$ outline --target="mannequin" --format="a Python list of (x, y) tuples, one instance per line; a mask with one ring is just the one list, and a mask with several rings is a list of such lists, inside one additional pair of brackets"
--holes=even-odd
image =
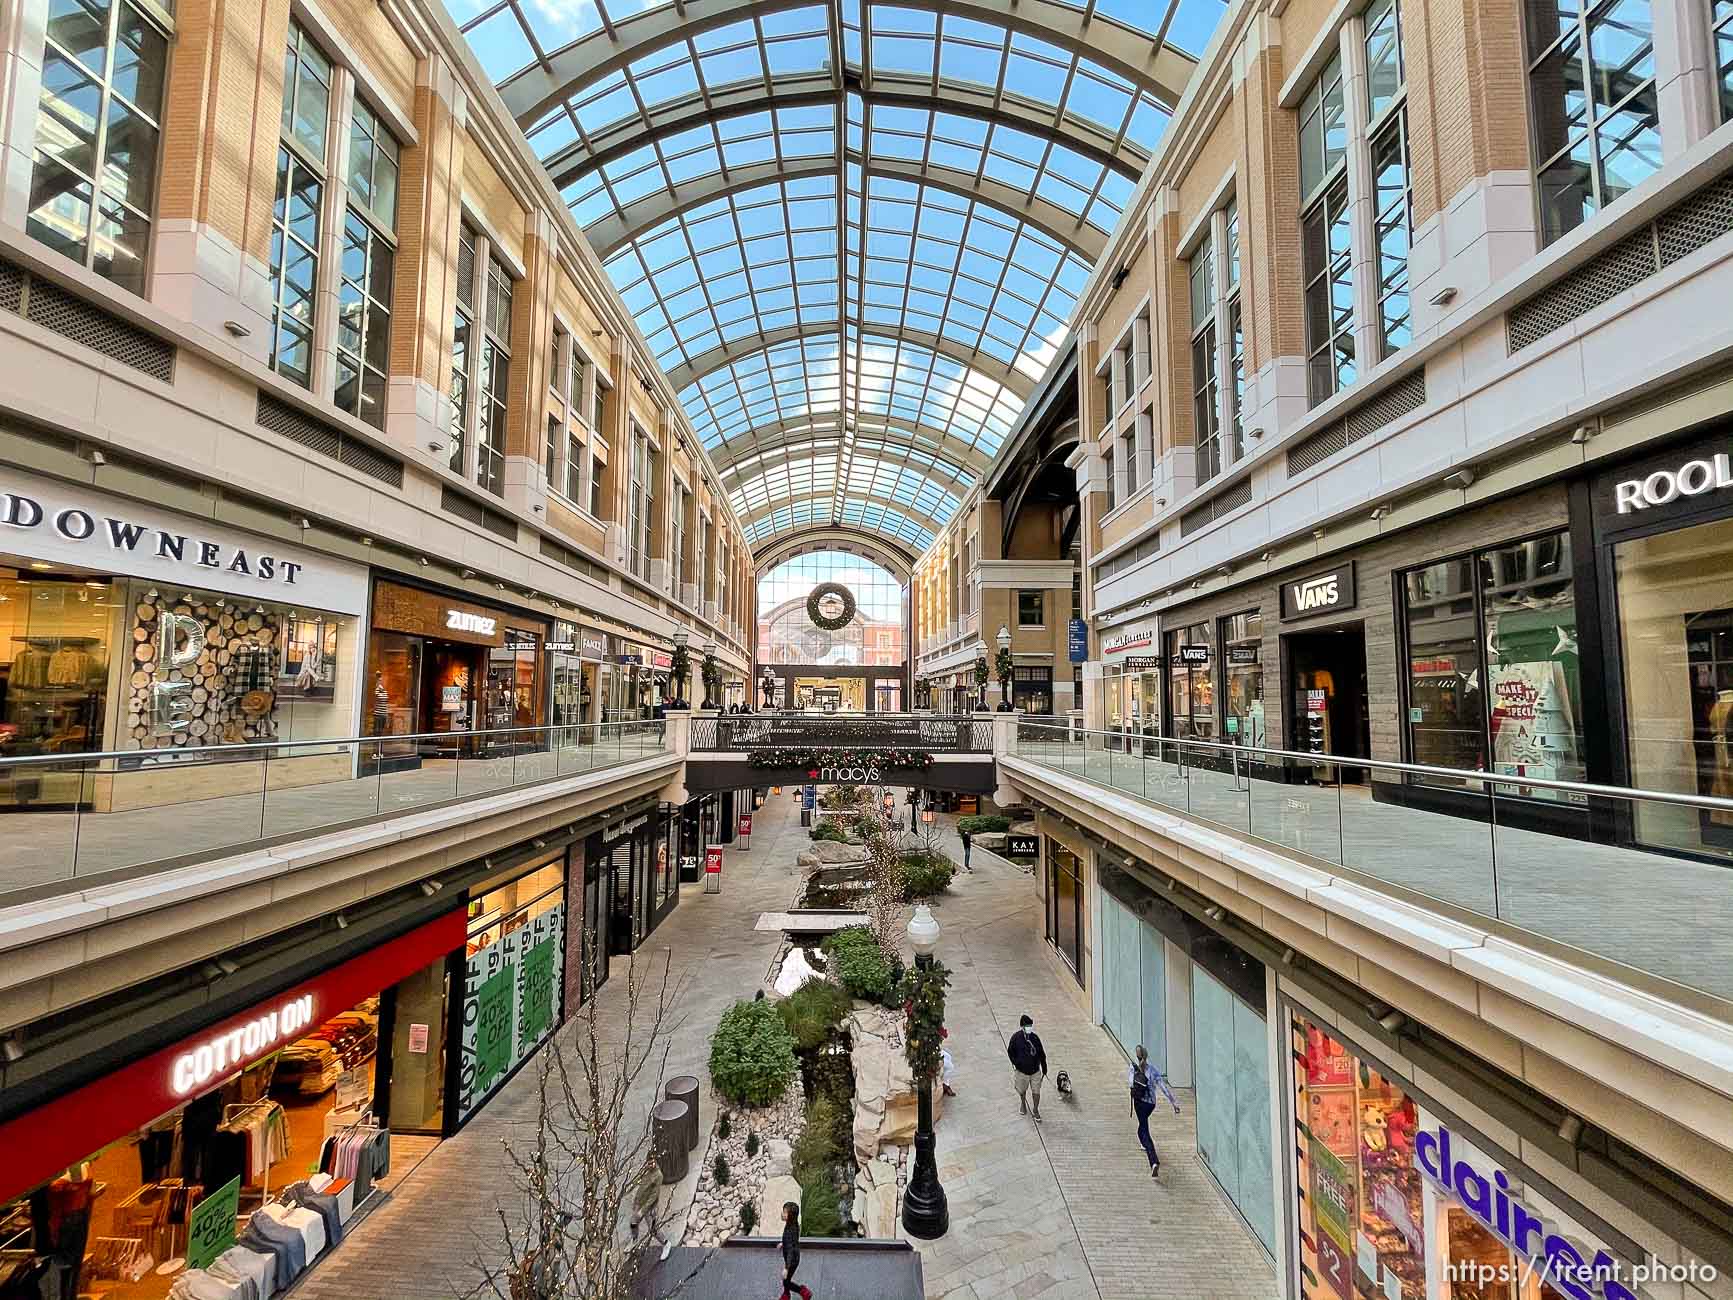
[[(1718, 797), (1733, 797), (1733, 690), (1721, 690), (1709, 711), (1709, 724), (1712, 760), (1708, 793)], [(1714, 812), (1709, 815), (1712, 822), (1721, 825), (1733, 825), (1733, 814)]]

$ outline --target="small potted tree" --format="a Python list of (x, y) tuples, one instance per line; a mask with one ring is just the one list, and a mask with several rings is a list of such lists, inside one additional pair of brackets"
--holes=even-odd
[(979, 693), (979, 701), (978, 708), (982, 711), (986, 711), (986, 690), (989, 680), (989, 672), (987, 660), (984, 655), (976, 659), (973, 673), (974, 683)]

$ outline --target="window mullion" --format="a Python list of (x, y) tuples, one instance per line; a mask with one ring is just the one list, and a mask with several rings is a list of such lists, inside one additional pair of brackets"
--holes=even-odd
[(1217, 463), (1223, 471), (1232, 463), (1229, 453), (1232, 445), (1231, 370), (1230, 271), (1229, 260), (1233, 253), (1228, 244), (1227, 210), (1223, 206), (1214, 212), (1211, 219), (1211, 239), (1216, 252), (1213, 269), (1215, 284), (1214, 320), (1215, 324), (1216, 424), (1220, 451)]
[(318, 237), (319, 255), (314, 285), (313, 355), (312, 392), (328, 401), (335, 398), (337, 363), (336, 354), (348, 184), (347, 169), (348, 139), (354, 89), (352, 75), (342, 65), (332, 65), (325, 138), (326, 143)]
[(466, 410), (463, 414), (466, 449), (462, 474), (467, 481), (475, 482), (482, 463), (480, 441), (484, 415), (482, 408), (486, 397), (482, 387), (482, 366), (486, 348), (491, 239), (478, 227), (474, 241), (474, 261), (471, 297), (473, 316), (471, 324), (469, 353), (466, 359), (468, 374)]
[(1358, 16), (1345, 23), (1340, 36), (1346, 122), (1348, 130), (1346, 154), (1350, 236), (1355, 374), (1361, 377), (1380, 355), (1377, 248), (1375, 238), (1376, 208), (1368, 127), (1369, 92), (1364, 20)]

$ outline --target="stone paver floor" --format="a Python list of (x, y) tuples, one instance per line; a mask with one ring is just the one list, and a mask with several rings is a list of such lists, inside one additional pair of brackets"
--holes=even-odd
[[(941, 1172), (951, 1205), (951, 1231), (939, 1242), (921, 1243), (928, 1297), (962, 1300), (1014, 1297), (1018, 1300), (1269, 1300), (1276, 1287), (1268, 1259), (1200, 1166), (1193, 1139), (1190, 1093), (1180, 1092), (1184, 1114), (1157, 1116), (1152, 1124), (1164, 1157), (1162, 1182), (1150, 1181), (1123, 1095), (1124, 1058), (1102, 1029), (1090, 1023), (1041, 948), (1037, 882), (1016, 868), (981, 853), (938, 908), (941, 956), (955, 971), (948, 1018), (959, 1095), (948, 1103), (937, 1133)], [(526, 1065), (460, 1134), (430, 1153), (293, 1292), (295, 1300), (449, 1300), (473, 1287), (475, 1254), (496, 1250), (498, 1210), (516, 1211), (501, 1140), (526, 1140), (535, 1113), (535, 1071)], [(751, 929), (759, 913), (789, 905), (800, 874), (792, 861), (807, 839), (787, 790), (758, 813), (752, 851), (727, 850), (720, 896), (687, 885), (679, 907), (640, 949), (639, 962), (672, 952), (676, 991), (667, 1072), (704, 1074), (709, 1034), (726, 1005), (760, 986), (779, 945), (779, 936)], [(1034, 1016), (1055, 1069), (1066, 1068), (1079, 1085), (1077, 1099), (1067, 1103), (1049, 1091), (1040, 1128), (1018, 1114), (1005, 1056), (1005, 1037), (1025, 1010)], [(616, 958), (613, 976), (598, 996), (598, 1018), (616, 1032), (625, 994), (624, 959)], [(948, 818), (939, 834), (958, 857)], [(820, 1300), (845, 1300), (847, 1291), (825, 1289)], [(764, 1296), (776, 1295), (776, 1282), (767, 1276)]]

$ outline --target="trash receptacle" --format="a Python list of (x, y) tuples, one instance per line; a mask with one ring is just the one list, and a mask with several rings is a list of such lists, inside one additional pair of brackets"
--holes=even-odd
[(689, 1109), (683, 1101), (662, 1101), (652, 1109), (652, 1140), (656, 1161), (664, 1183), (671, 1184), (680, 1182), (686, 1176), (689, 1165), (689, 1149), (685, 1144), (685, 1124)]
[(699, 1101), (698, 1096), (699, 1081), (695, 1075), (681, 1075), (668, 1080), (665, 1090), (665, 1100), (681, 1102), (688, 1108), (685, 1124), (685, 1149), (690, 1152), (696, 1148), (700, 1140)]

